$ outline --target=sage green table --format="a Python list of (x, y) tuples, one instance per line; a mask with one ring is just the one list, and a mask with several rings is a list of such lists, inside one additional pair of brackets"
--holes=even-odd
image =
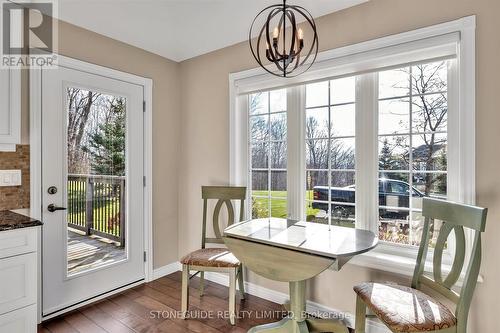
[(257, 326), (249, 330), (249, 333), (265, 332), (272, 333), (291, 332), (295, 333), (320, 332), (349, 333), (342, 321), (330, 319), (306, 319), (305, 307), (306, 303), (305, 292), (306, 281), (316, 276), (330, 267), (337, 271), (354, 256), (368, 251), (374, 248), (378, 242), (378, 238), (373, 232), (344, 227), (332, 226), (316, 223), (274, 218), (250, 220), (235, 224), (225, 229), (223, 239), (230, 251), (249, 269), (266, 278), (289, 283), (290, 293), (290, 315), (279, 322)]

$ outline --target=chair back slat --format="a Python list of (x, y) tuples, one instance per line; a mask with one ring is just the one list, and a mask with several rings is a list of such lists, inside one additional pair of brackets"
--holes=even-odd
[[(457, 318), (457, 332), (465, 332), (464, 327), (466, 327), (468, 313), (473, 292), (477, 282), (481, 258), (481, 233), (485, 231), (487, 209), (478, 207), (460, 204), (447, 201), (429, 198), (423, 198), (422, 214), (425, 218), (423, 232), (412, 282), (412, 287), (418, 289), (424, 285), (439, 293), (456, 304), (455, 314)], [(441, 220), (442, 222), (434, 249), (432, 278), (423, 274), (430, 244), (432, 226), (436, 220)], [(452, 266), (447, 276), (443, 279), (442, 266), (442, 261), (448, 238), (453, 230), (456, 244)], [(465, 270), (464, 280), (459, 292), (453, 290), (462, 273), (466, 256), (466, 241), (464, 228), (469, 228), (474, 236), (470, 247), (470, 259)]]
[(424, 198), (422, 209), (422, 213), (425, 217), (429, 217), (433, 219), (442, 220), (452, 224), (457, 225), (484, 232), (485, 228), (487, 209), (468, 205), (460, 204), (443, 200)]
[[(227, 226), (232, 225), (235, 221), (235, 211), (232, 200), (238, 200), (240, 203), (239, 221), (242, 221), (244, 214), (244, 204), (246, 197), (246, 187), (213, 186), (202, 186), (203, 212), (202, 248), (205, 248), (206, 244), (209, 243), (223, 244), (220, 222), (221, 210), (224, 204), (227, 209)], [(217, 200), (213, 213), (213, 230), (216, 237), (208, 238), (207, 235), (207, 227), (208, 205), (208, 200)]]
[(225, 204), (227, 208), (228, 212), (228, 220), (227, 224), (228, 226), (233, 224), (234, 222), (234, 210), (232, 202), (229, 200), (225, 200), (219, 199), (221, 200), (218, 200), (214, 210), (213, 219), (213, 228), (215, 235), (217, 239), (222, 239), (222, 235), (219, 224), (220, 213), (222, 205)]
[(241, 187), (219, 186), (202, 186), (202, 199), (233, 200), (244, 200), (246, 197), (246, 187)]
[[(463, 227), (444, 222), (441, 227), (439, 233), (434, 251), (433, 270), (434, 280), (439, 283), (442, 284), (448, 288), (452, 288), (458, 280), (461, 274), (464, 265), (466, 244), (465, 243), (465, 235)], [(445, 280), (443, 280), (442, 269), (442, 259), (445, 247), (448, 237), (453, 229), (455, 232), (455, 240), (456, 246), (454, 260), (450, 271)]]

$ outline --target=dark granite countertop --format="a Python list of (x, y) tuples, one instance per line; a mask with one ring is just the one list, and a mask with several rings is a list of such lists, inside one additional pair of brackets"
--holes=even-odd
[(4, 210), (6, 211), (0, 211), (0, 231), (4, 231), (37, 226), (41, 226), (42, 222), (38, 220), (31, 218), (27, 216), (12, 212), (13, 211)]

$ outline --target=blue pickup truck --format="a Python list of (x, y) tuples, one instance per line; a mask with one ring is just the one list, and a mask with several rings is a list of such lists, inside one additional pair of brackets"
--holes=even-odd
[[(410, 186), (407, 182), (391, 179), (379, 178), (379, 196), (380, 214), (381, 217), (404, 219), (408, 216), (408, 211), (393, 209), (397, 207), (409, 208)], [(348, 217), (354, 214), (355, 192), (355, 185), (351, 185), (346, 187), (330, 187), (331, 197), (330, 202), (333, 202), (332, 207), (332, 215), (340, 217)], [(328, 203), (328, 186), (315, 186), (313, 189), (314, 200), (323, 201), (325, 202), (312, 202), (312, 208), (327, 211)], [(411, 192), (412, 198), (419, 198), (424, 197), (424, 194), (412, 186)]]

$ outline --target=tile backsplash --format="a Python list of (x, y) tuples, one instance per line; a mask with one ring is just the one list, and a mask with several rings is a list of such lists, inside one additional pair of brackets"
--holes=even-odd
[(22, 178), (22, 186), (4, 187), (0, 187), (0, 210), (17, 209), (30, 207), (30, 158), (29, 154), (30, 152), (29, 145), (17, 145), (16, 152), (0, 152), (0, 170), (13, 170), (17, 169), (21, 170)]

